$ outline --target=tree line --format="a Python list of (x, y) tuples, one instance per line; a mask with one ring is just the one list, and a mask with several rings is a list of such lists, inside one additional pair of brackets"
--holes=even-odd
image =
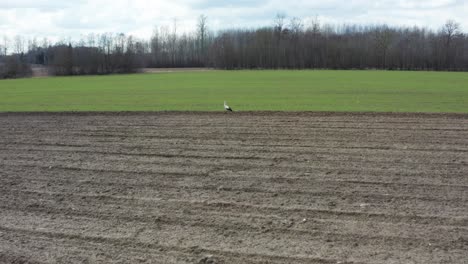
[(146, 67), (209, 67), (223, 69), (375, 69), (398, 70), (431, 70), (464, 71), (468, 70), (468, 35), (462, 32), (459, 24), (451, 20), (447, 21), (438, 31), (417, 27), (393, 27), (386, 25), (365, 26), (361, 25), (332, 25), (322, 24), (316, 19), (306, 23), (297, 18), (288, 19), (283, 15), (277, 15), (271, 26), (254, 29), (231, 29), (214, 32), (208, 29), (207, 17), (201, 15), (193, 32), (178, 34), (176, 20), (172, 27), (157, 27), (149, 39), (140, 39), (122, 34), (90, 34), (76, 42), (64, 42), (50, 43), (46, 38), (39, 44), (36, 39), (26, 41), (19, 36), (12, 40), (4, 38), (0, 46), (0, 78), (10, 78), (31, 76), (31, 64), (45, 66), (51, 75), (69, 75), (130, 73)]

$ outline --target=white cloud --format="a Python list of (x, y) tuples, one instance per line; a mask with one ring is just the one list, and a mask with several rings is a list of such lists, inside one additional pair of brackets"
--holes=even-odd
[(84, 3), (84, 0), (65, 1), (51, 0), (13, 0), (15, 1), (2, 0), (0, 3), (0, 10), (13, 9), (36, 9), (44, 11), (51, 10), (55, 10), (64, 8), (71, 7)]
[(236, 27), (253, 27), (271, 25), (276, 13), (283, 12), (290, 17), (300, 17), (305, 19), (318, 16), (320, 21), (339, 24), (348, 23), (373, 24), (387, 23), (391, 25), (426, 26), (433, 29), (437, 29), (448, 19), (453, 19), (461, 23), (463, 29), (468, 31), (468, 0), (428, 0), (424, 1), (408, 0), (356, 0), (340, 1), (336, 0), (326, 1), (304, 0), (270, 0), (262, 1), (232, 0), (122, 0), (76, 0), (72, 1), (54, 0), (0, 0), (0, 37), (4, 35), (12, 39), (16, 35), (23, 35), (28, 38), (35, 37), (47, 37), (54, 40), (79, 37), (88, 33), (117, 32), (122, 32), (146, 38), (150, 35), (155, 26), (172, 26), (173, 20), (177, 18), (178, 32), (185, 32), (193, 30), (198, 16), (202, 14), (208, 15), (210, 28), (218, 29)]

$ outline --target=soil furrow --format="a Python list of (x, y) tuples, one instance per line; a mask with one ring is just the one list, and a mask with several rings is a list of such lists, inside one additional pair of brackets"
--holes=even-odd
[(164, 112), (160, 113), (0, 113), (0, 262), (15, 263), (395, 263), (465, 263), (468, 256), (468, 116), (457, 114), (333, 113), (296, 113), (262, 112), (216, 113)]

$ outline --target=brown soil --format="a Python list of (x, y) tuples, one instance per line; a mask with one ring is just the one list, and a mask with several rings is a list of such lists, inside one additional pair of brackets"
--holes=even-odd
[(32, 65), (31, 70), (32, 68), (32, 77), (47, 77), (51, 75), (49, 73), (47, 67), (39, 65)]
[(179, 72), (201, 72), (214, 70), (211, 68), (144, 68), (140, 70), (142, 71), (140, 72), (147, 73), (160, 73)]
[[(163, 73), (182, 72), (198, 72), (211, 71), (214, 69), (210, 68), (144, 68), (139, 70), (139, 72), (144, 73)], [(47, 77), (51, 76), (48, 71), (47, 67), (42, 66), (38, 65), (33, 65), (32, 70), (32, 77), (37, 77), (35, 78), (43, 77)]]
[(0, 114), (0, 263), (97, 263), (107, 262), (130, 263), (468, 263), (468, 119), (465, 115), (297, 113), (163, 113), (7, 114)]

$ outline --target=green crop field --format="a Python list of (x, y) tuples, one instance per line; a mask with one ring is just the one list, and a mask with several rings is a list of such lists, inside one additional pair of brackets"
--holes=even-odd
[(241, 111), (264, 110), (297, 111), (373, 111), (396, 112), (459, 112), (468, 113), (468, 73), (380, 71), (330, 71), (326, 70), (282, 71), (210, 71), (101, 76), (36, 78), (0, 81), (0, 112), (21, 111), (168, 111), (172, 110), (207, 111), (222, 111), (224, 99), (235, 110)]

